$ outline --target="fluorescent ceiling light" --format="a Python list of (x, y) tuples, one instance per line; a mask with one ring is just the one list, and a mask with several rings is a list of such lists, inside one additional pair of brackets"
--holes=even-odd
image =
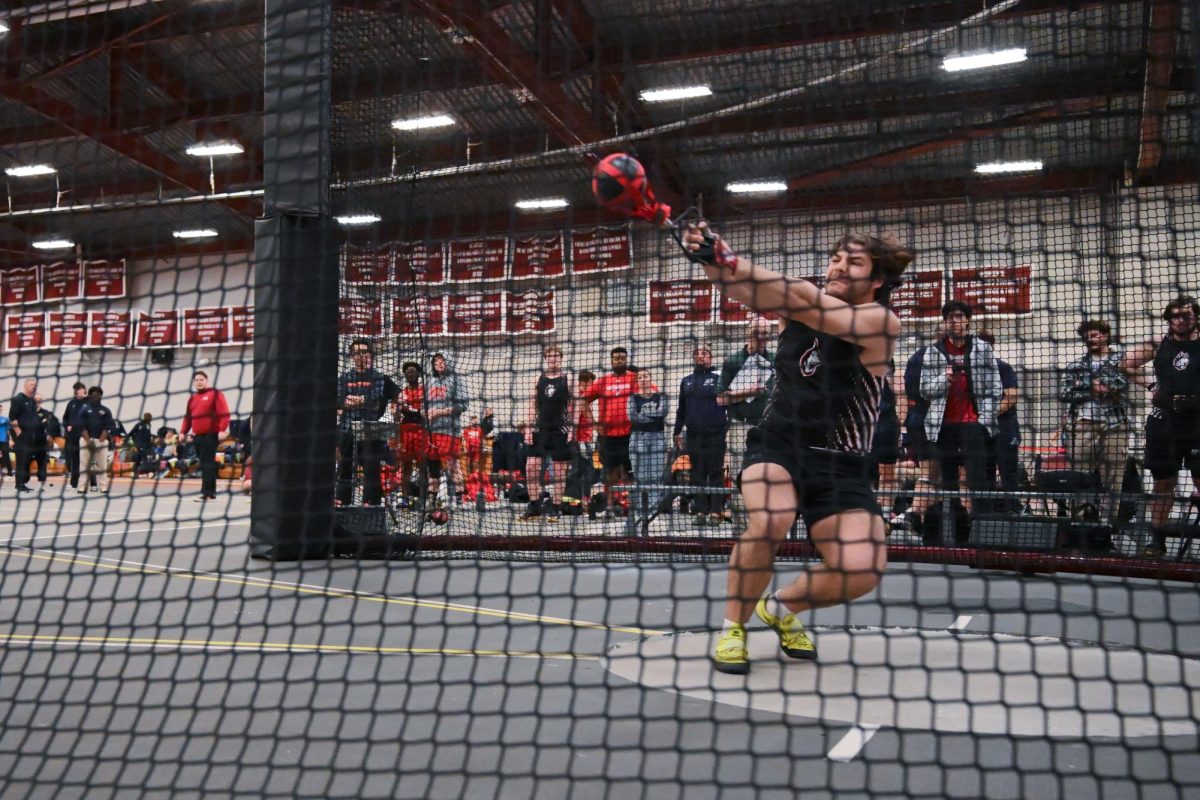
[(381, 217), (372, 213), (358, 213), (345, 215), (335, 217), (336, 221), (341, 224), (347, 226), (357, 226), (373, 224), (381, 221)]
[(4, 22), (0, 20), (0, 34), (5, 33), (9, 31), (8, 25)]
[(945, 57), (941, 68), (948, 72), (964, 71), (994, 67), (1023, 62), (1027, 57), (1027, 52), (1025, 48), (1012, 48), (998, 51)]
[(239, 144), (235, 142), (214, 142), (212, 143), (199, 143), (191, 146), (186, 149), (187, 154), (199, 157), (207, 157), (233, 155), (244, 153), (244, 148)]
[(732, 182), (726, 185), (726, 190), (732, 193), (738, 194), (759, 193), (777, 193), (787, 191), (787, 184), (782, 181), (745, 181), (743, 182)]
[(47, 239), (43, 240), (32, 241), (32, 245), (35, 249), (46, 250), (66, 249), (74, 247), (74, 242), (68, 239)]
[(398, 119), (393, 121), (392, 125), (396, 130), (403, 131), (410, 131), (451, 126), (455, 124), (455, 120), (450, 116), (442, 114), (406, 119)]
[(218, 236), (218, 231), (208, 228), (201, 229), (189, 229), (173, 231), (173, 237), (181, 239), (191, 239), (212, 238)]
[(711, 96), (713, 91), (706, 85), (696, 85), (698, 86), (676, 87), (647, 90), (643, 90), (640, 94), (640, 98), (645, 102), (662, 102)]
[(979, 174), (994, 174), (1037, 171), (1043, 169), (1043, 162), (1039, 160), (1029, 160), (1025, 161), (993, 162), (978, 164), (973, 171)]
[(11, 177), (28, 177), (52, 174), (57, 172), (56, 168), (46, 164), (34, 164), (30, 165), (11, 167), (5, 169), (6, 174)]
[(565, 208), (569, 206), (569, 202), (564, 198), (542, 198), (537, 199), (517, 201), (514, 206), (520, 210), (549, 210)]

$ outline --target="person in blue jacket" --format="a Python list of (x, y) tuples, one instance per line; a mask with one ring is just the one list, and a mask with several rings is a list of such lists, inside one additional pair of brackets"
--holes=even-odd
[(720, 378), (713, 364), (712, 350), (706, 345), (699, 345), (693, 351), (694, 370), (681, 381), (674, 427), (675, 448), (685, 449), (690, 458), (692, 487), (710, 489), (694, 497), (693, 504), (696, 525), (701, 527), (708, 523), (719, 524), (723, 519), (724, 497), (724, 466), (728, 420), (726, 408), (719, 403)]

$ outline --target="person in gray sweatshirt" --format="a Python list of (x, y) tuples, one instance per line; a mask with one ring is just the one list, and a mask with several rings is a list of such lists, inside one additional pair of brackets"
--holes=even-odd
[(431, 359), (431, 371), (426, 377), (425, 411), (429, 434), (429, 473), (430, 477), (429, 494), (435, 497), (440, 487), (440, 480), (443, 470), (449, 471), (446, 497), (452, 502), (455, 497), (456, 487), (459, 491), (463, 485), (458, 463), (458, 456), (461, 450), (461, 416), (468, 408), (469, 396), (461, 379), (454, 370), (443, 353), (434, 353)]
[[(650, 370), (643, 368), (637, 373), (639, 391), (627, 399), (627, 411), (632, 426), (629, 452), (636, 483), (640, 485), (648, 484), (663, 485), (667, 454), (665, 432), (665, 418), (668, 408), (666, 395), (657, 389)], [(631, 500), (635, 513), (654, 513), (664, 493), (661, 489), (647, 491), (647, 502), (643, 510), (640, 496)]]

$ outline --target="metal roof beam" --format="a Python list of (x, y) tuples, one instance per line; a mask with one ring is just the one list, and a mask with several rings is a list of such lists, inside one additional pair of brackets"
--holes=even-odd
[(540, 72), (534, 59), (518, 47), (505, 30), (489, 16), (476, 0), (416, 0), (414, 6), (424, 9), (432, 21), (444, 30), (462, 31), (462, 45), (492, 77), (516, 91), (520, 100), (526, 103), (556, 139), (570, 146), (600, 139), (603, 135), (590, 119), (564, 92), (559, 82)]
[(1147, 31), (1146, 51), (1136, 167), (1136, 175), (1138, 179), (1157, 168), (1163, 152), (1164, 118), (1171, 91), (1172, 72), (1178, 44), (1182, 12), (1178, 0), (1153, 0), (1149, 10), (1149, 25)]
[(1056, 119), (1070, 114), (1102, 107), (1108, 103), (1108, 97), (1102, 97), (1057, 103), (1047, 108), (1024, 112), (982, 125), (968, 126), (949, 136), (939, 137), (843, 163), (788, 180), (788, 191), (818, 187), (850, 173), (900, 164), (920, 156), (1029, 125)]
[[(123, 40), (135, 45), (250, 27), (261, 27), (263, 19), (262, 0), (237, 0), (233, 2), (196, 4), (173, 15), (162, 24), (129, 36), (130, 32), (144, 24), (144, 20), (118, 17), (100, 20), (98, 16), (105, 14), (116, 15), (127, 11), (127, 5), (120, 3), (96, 4), (97, 12), (82, 21), (58, 20), (44, 24), (26, 25), (26, 53), (61, 53), (64, 42), (69, 42), (73, 49), (84, 53), (109, 44), (114, 37), (129, 37)], [(13, 20), (27, 17), (20, 9), (15, 9), (9, 13)]]
[[(208, 193), (210, 189), (207, 174), (185, 168), (165, 154), (152, 147), (134, 135), (114, 130), (104, 118), (82, 116), (75, 107), (49, 94), (35, 86), (20, 82), (0, 83), (0, 94), (35, 111), (82, 136), (88, 137), (161, 176), (166, 181), (197, 193)], [(242, 213), (247, 211), (245, 203), (231, 203), (230, 207)]]
[[(771, 25), (745, 29), (715, 26), (705, 38), (674, 36), (662, 37), (644, 47), (630, 48), (627, 43), (602, 47), (594, 56), (606, 63), (643, 65), (682, 60), (703, 59), (749, 52), (904, 34), (947, 27), (960, 22), (977, 8), (968, 8), (959, 0), (932, 0), (917, 8), (897, 8), (878, 7), (865, 13), (851, 15), (820, 9), (805, 19), (781, 18)], [(1010, 10), (992, 17), (991, 21), (1019, 18), (1055, 11), (1077, 12), (1092, 7), (1120, 5), (1134, 0), (1026, 0)], [(811, 8), (811, 4), (793, 3), (787, 6), (795, 11)], [(577, 71), (587, 72), (590, 64), (584, 61), (575, 64)]]

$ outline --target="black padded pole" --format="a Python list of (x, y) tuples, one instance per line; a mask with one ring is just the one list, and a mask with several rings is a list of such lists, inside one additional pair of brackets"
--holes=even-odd
[(337, 320), (338, 316), (337, 232), (329, 217), (328, 187), (332, 0), (266, 0), (264, 34), (264, 218), (256, 222), (255, 271), (256, 312), (251, 553), (256, 558), (287, 560), (328, 555), (333, 529), (334, 454), (336, 443)]

